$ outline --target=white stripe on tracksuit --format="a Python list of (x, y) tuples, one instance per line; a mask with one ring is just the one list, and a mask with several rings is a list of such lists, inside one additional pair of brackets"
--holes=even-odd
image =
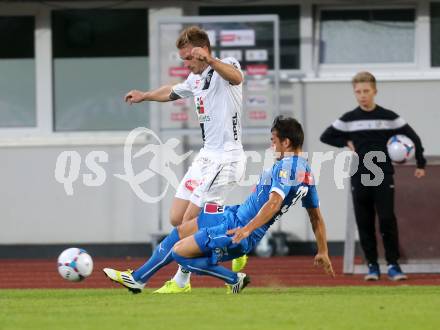
[(344, 132), (352, 132), (364, 130), (392, 130), (397, 129), (402, 127), (406, 124), (405, 120), (400, 117), (393, 120), (387, 120), (383, 119), (383, 120), (378, 119), (370, 120), (356, 120), (348, 122), (345, 122), (339, 119), (336, 120), (332, 125), (334, 128)]
[(169, 256), (172, 252), (172, 248), (168, 253), (157, 265), (152, 268), (147, 272), (143, 274), (140, 278), (141, 279), (142, 279), (147, 275), (157, 268), (158, 267), (165, 262), (165, 261)]
[(205, 273), (210, 274), (217, 277), (222, 278), (226, 280), (233, 281), (233, 278), (230, 278), (226, 276), (222, 275), (221, 274), (206, 270), (207, 269), (202, 269), (195, 267), (187, 265), (188, 266), (184, 266), (187, 268), (200, 271)]

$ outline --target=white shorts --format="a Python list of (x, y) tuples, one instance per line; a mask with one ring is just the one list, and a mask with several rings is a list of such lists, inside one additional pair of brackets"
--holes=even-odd
[(236, 160), (226, 161), (220, 161), (219, 157), (207, 156), (200, 153), (194, 160), (192, 164), (186, 173), (177, 190), (175, 197), (190, 201), (201, 208), (207, 202), (223, 205), (228, 194), (237, 183), (241, 180), (244, 175), (246, 166), (246, 157), (243, 152), (243, 156)]

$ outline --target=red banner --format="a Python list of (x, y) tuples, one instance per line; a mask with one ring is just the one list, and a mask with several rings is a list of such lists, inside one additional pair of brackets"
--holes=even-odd
[(263, 120), (267, 119), (267, 113), (264, 111), (250, 111), (249, 114), (249, 118), (253, 120)]
[(188, 68), (182, 67), (173, 67), (169, 68), (169, 76), (174, 77), (182, 77), (186, 78), (189, 75), (190, 71)]
[(171, 121), (175, 122), (177, 121), (179, 122), (188, 121), (188, 114), (185, 112), (174, 112), (172, 113), (171, 114)]
[(246, 70), (247, 74), (250, 75), (267, 75), (268, 73), (268, 66), (265, 64), (256, 64), (254, 65), (247, 65)]

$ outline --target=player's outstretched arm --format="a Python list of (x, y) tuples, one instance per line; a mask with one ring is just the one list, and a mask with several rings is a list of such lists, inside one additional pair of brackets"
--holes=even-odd
[(283, 198), (276, 192), (271, 192), (269, 196), (269, 200), (265, 203), (258, 213), (246, 226), (239, 228), (232, 229), (227, 232), (228, 235), (234, 235), (232, 239), (233, 243), (238, 243), (242, 240), (248, 237), (253, 231), (262, 226), (271, 220), (280, 209), (283, 201)]
[(221, 61), (212, 57), (206, 50), (200, 47), (196, 47), (191, 50), (191, 55), (200, 60), (205, 62), (213, 68), (222, 78), (228, 82), (233, 85), (238, 85), (243, 82), (243, 77), (240, 71), (230, 64), (224, 63)]
[(165, 102), (181, 98), (171, 90), (173, 86), (169, 85), (165, 85), (153, 90), (144, 92), (137, 90), (132, 90), (127, 93), (124, 98), (126, 102), (130, 104), (135, 103), (139, 103), (145, 101), (150, 101)]
[(314, 232), (318, 247), (318, 252), (315, 257), (314, 262), (315, 266), (323, 267), (326, 273), (333, 277), (335, 276), (333, 268), (330, 259), (328, 255), (328, 251), (326, 235), (326, 229), (324, 221), (319, 208), (307, 208), (308, 215)]

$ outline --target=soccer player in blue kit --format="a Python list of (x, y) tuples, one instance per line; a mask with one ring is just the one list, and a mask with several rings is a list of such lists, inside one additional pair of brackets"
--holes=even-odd
[(213, 276), (225, 281), (229, 293), (240, 293), (250, 281), (249, 276), (244, 273), (236, 273), (218, 264), (233, 259), (250, 252), (258, 243), (272, 224), (288, 211), (290, 206), (301, 200), (308, 213), (316, 239), (318, 250), (314, 260), (315, 266), (323, 267), (327, 274), (335, 276), (328, 253), (325, 224), (319, 208), (319, 200), (307, 160), (300, 156), (304, 137), (302, 127), (295, 119), (278, 116), (273, 122), (271, 142), (278, 159), (271, 168), (263, 172), (255, 189), (245, 202), (240, 205), (225, 207), (222, 213), (217, 212), (210, 214), (206, 209), (202, 210), (198, 217), (175, 228), (156, 248), (151, 257), (146, 263), (135, 271), (119, 271), (109, 268), (104, 268), (104, 273), (112, 280), (126, 287), (135, 294), (141, 292), (149, 278), (162, 267), (174, 260), (183, 267), (196, 274)]

